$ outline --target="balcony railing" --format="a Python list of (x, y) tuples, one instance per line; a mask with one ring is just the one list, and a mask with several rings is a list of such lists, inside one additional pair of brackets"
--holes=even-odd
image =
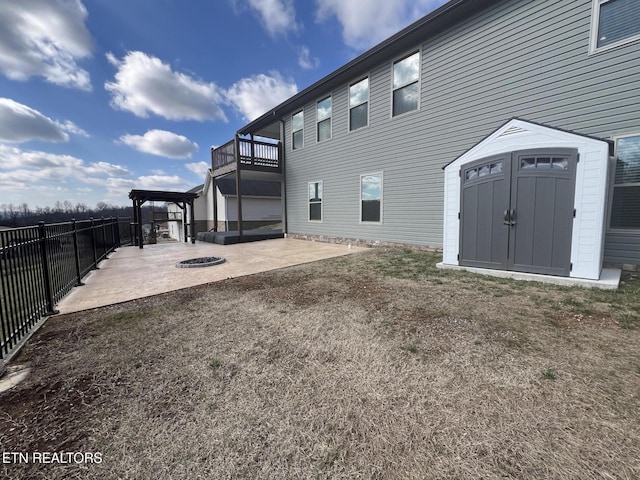
[[(280, 173), (282, 170), (280, 159), (280, 144), (276, 144), (259, 141), (240, 138), (238, 141), (241, 168), (248, 170), (257, 170)], [(232, 140), (212, 151), (212, 164), (214, 172), (229, 166), (232, 170), (236, 163), (235, 150), (235, 141)]]

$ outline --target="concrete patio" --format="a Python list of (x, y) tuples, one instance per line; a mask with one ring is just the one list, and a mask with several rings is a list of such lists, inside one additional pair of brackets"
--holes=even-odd
[[(169, 243), (153, 245), (146, 245), (144, 249), (133, 247), (120, 248), (99, 265), (99, 269), (91, 272), (84, 280), (84, 286), (74, 288), (57, 306), (60, 313), (70, 313), (118, 303), (230, 278), (247, 275), (359, 252), (367, 249), (358, 247), (284, 238), (224, 246), (204, 242), (190, 243)], [(225, 257), (226, 263), (202, 268), (176, 268), (176, 263), (184, 260), (206, 256)]]

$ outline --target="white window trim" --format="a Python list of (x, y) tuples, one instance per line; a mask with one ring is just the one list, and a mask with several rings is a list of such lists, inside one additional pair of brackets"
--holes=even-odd
[(625, 45), (634, 42), (640, 41), (640, 33), (631, 37), (626, 38), (614, 43), (598, 48), (597, 46), (599, 21), (600, 17), (600, 6), (612, 0), (593, 0), (592, 4), (591, 21), (591, 28), (589, 44), (589, 54), (596, 54), (608, 51)]
[[(324, 219), (324, 182), (325, 181), (321, 180), (314, 181), (308, 182), (307, 191), (307, 218), (308, 222), (313, 223), (323, 223)], [(322, 186), (322, 198), (320, 199), (321, 211), (321, 220), (312, 220), (310, 217), (310, 208), (311, 202), (309, 198), (308, 199), (310, 186), (319, 182)]]
[[(390, 113), (389, 111), (390, 118), (400, 118), (413, 113), (419, 112), (421, 108), (422, 64), (422, 47), (410, 50), (392, 60), (390, 67), (390, 78), (391, 80), (390, 85), (391, 89), (390, 100)], [(417, 81), (418, 87), (418, 104), (417, 109), (397, 115), (393, 116), (394, 98), (394, 91), (416, 82), (410, 82), (395, 88), (393, 84), (394, 78), (394, 65), (398, 62), (416, 53), (419, 53), (419, 73)]]
[(640, 236), (640, 229), (612, 228), (611, 225), (611, 218), (613, 203), (615, 184), (615, 171), (617, 164), (617, 160), (618, 140), (625, 138), (636, 137), (640, 137), (640, 132), (636, 133), (626, 134), (611, 137), (611, 139), (614, 143), (614, 152), (613, 161), (611, 165), (612, 170), (611, 171), (609, 182), (606, 231), (608, 233), (613, 233), (629, 235), (635, 235)]
[[(359, 223), (369, 225), (382, 225), (383, 221), (384, 189), (384, 175), (383, 171), (376, 171), (378, 172), (373, 172), (361, 174), (359, 180)], [(378, 222), (370, 221), (362, 221), (362, 178), (365, 176), (371, 176), (373, 175), (381, 175), (380, 201), (380, 219)]]
[[(302, 109), (297, 111), (291, 115), (291, 151), (300, 150), (304, 148), (305, 141), (304, 138), (305, 137), (304, 133), (305, 127), (305, 120), (304, 109)], [(302, 112), (303, 114), (303, 124), (302, 129), (294, 131), (293, 122), (293, 117)], [(303, 132), (302, 137), (302, 144), (303, 145), (298, 148), (294, 148), (294, 139), (293, 141), (294, 133), (300, 131), (300, 130)]]
[[(362, 131), (364, 129), (369, 127), (370, 123), (371, 101), (370, 103), (371, 91), (371, 77), (369, 72), (368, 74), (361, 77), (357, 80), (349, 83), (347, 86), (347, 133)], [(368, 81), (368, 93), (366, 102), (362, 102), (354, 107), (350, 106), (350, 87), (360, 82), (366, 78)], [(365, 126), (352, 130), (350, 127), (350, 115), (351, 109), (363, 104), (367, 103), (368, 106), (367, 111), (367, 123)]]
[[(316, 143), (319, 143), (331, 140), (333, 137), (333, 110), (334, 104), (333, 99), (333, 95), (329, 94), (328, 96), (324, 96), (316, 101), (316, 121), (315, 125), (316, 135)], [(318, 127), (319, 123), (318, 118), (318, 103), (327, 99), (327, 98), (331, 99), (331, 114), (329, 118), (331, 120), (330, 125), (331, 125), (330, 132), (330, 138), (321, 141), (318, 136)]]

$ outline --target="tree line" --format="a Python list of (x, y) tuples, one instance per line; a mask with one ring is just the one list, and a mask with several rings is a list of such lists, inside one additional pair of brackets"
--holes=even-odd
[[(18, 204), (0, 204), (0, 226), (11, 227), (18, 227), (34, 225), (41, 221), (48, 223), (57, 223), (69, 221), (73, 219), (80, 220), (86, 220), (91, 218), (114, 217), (128, 217), (133, 218), (133, 207), (112, 205), (105, 202), (98, 202), (93, 209), (84, 203), (74, 203), (67, 201), (56, 201), (53, 207), (41, 207), (37, 206), (33, 209), (25, 202)], [(165, 211), (167, 206), (163, 203), (158, 205), (154, 204), (142, 205), (142, 223), (149, 223), (152, 211), (158, 212)]]

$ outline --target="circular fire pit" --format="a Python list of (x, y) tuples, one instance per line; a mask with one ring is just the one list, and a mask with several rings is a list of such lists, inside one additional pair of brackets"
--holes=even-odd
[(181, 261), (176, 264), (176, 268), (193, 268), (206, 267), (220, 264), (225, 262), (225, 258), (221, 257), (198, 257), (200, 258), (195, 258)]

